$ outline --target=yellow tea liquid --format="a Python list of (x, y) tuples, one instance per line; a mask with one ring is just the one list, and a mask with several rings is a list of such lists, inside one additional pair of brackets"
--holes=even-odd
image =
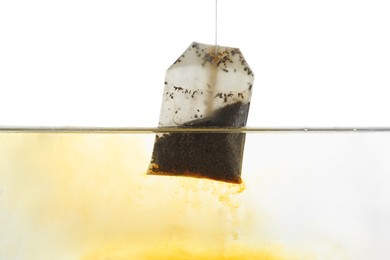
[[(152, 152), (155, 134), (138, 132), (128, 133), (17, 133), (1, 132), (0, 140), (0, 259), (361, 259), (381, 253), (382, 247), (380, 236), (374, 244), (375, 231), (370, 225), (369, 212), (387, 211), (374, 190), (385, 190), (386, 179), (381, 179), (390, 168), (385, 152), (390, 144), (390, 134), (279, 134), (247, 133), (242, 173), (244, 184), (240, 185), (196, 178), (146, 175)], [(376, 223), (386, 229), (386, 223), (380, 219)]]

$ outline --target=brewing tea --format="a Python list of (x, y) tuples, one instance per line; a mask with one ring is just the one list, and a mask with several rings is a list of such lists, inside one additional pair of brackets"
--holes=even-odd
[[(196, 128), (240, 128), (246, 125), (248, 115), (254, 74), (247, 64), (240, 50), (236, 48), (218, 46), (217, 51), (214, 45), (207, 45), (193, 42), (188, 48), (167, 71), (160, 117), (159, 127)], [(245, 134), (241, 133), (202, 133), (170, 133), (157, 135), (148, 174), (159, 175), (171, 175), (197, 177), (235, 183), (241, 183), (241, 172), (242, 158), (245, 140)]]

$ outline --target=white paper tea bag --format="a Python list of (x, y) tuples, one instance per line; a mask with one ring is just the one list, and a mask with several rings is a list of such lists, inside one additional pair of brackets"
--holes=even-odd
[[(239, 49), (235, 48), (202, 44), (194, 42), (187, 49), (166, 72), (163, 98), (159, 123), (159, 127), (200, 128), (240, 128), (246, 125), (250, 102), (254, 77), (253, 73)], [(156, 137), (154, 149), (148, 174), (159, 175), (170, 175), (198, 177), (236, 183), (241, 183), (241, 168), (243, 151), (246, 134), (238, 133), (167, 133)]]

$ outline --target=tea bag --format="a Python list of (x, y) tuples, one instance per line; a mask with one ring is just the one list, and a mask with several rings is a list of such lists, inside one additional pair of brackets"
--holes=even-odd
[[(193, 42), (166, 72), (162, 105), (160, 115), (159, 127), (196, 128), (239, 128), (246, 126), (254, 77), (253, 73), (247, 64), (242, 54), (238, 48), (209, 45)], [(196, 132), (181, 133), (175, 132), (160, 134), (156, 136), (151, 162), (147, 173), (154, 175), (171, 175), (204, 178), (234, 183), (241, 183), (241, 169), (245, 138), (245, 133), (214, 133)]]

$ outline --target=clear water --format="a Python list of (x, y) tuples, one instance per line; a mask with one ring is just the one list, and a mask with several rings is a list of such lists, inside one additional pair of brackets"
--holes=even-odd
[[(375, 131), (349, 129), (318, 131), (303, 128), (280, 131), (269, 129), (245, 129), (247, 134), (242, 175), (245, 185), (236, 185), (202, 179), (145, 175), (150, 159), (156, 132), (163, 130), (155, 129), (8, 129), (0, 131), (0, 225), (2, 229), (0, 239), (0, 259), (272, 259), (383, 259), (387, 254), (387, 242), (390, 238), (390, 162), (389, 157), (390, 133), (382, 128)], [(212, 131), (238, 131), (216, 129)]]

